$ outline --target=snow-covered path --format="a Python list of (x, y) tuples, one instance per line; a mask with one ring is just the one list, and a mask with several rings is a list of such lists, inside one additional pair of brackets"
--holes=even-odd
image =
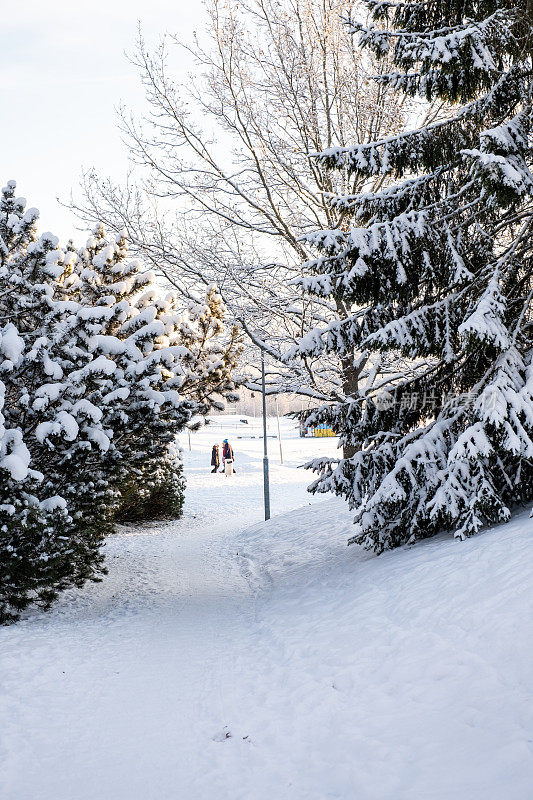
[[(100, 584), (66, 593), (49, 614), (33, 613), (16, 625), (2, 630), (0, 665), (1, 685), (0, 796), (8, 800), (80, 800), (242, 797), (242, 775), (225, 772), (220, 740), (228, 734), (242, 749), (243, 767), (253, 746), (246, 727), (246, 703), (258, 704), (270, 685), (257, 660), (259, 630), (255, 620), (256, 583), (248, 571), (248, 562), (237, 556), (238, 533), (262, 517), (261, 443), (252, 422), (253, 437), (242, 443), (234, 439), (238, 471), (232, 480), (208, 472), (211, 438), (223, 438), (216, 424), (193, 437), (194, 452), (188, 455), (188, 502), (183, 520), (125, 530), (107, 543), (107, 561), (111, 574)], [(288, 467), (276, 466), (277, 456), (272, 457), (272, 505), (278, 513), (313, 501), (304, 490), (309, 478), (294, 466), (302, 461), (301, 445), (312, 445), (294, 438), (287, 445)], [(320, 441), (324, 451), (334, 452), (333, 440)], [(224, 425), (225, 436), (237, 431), (230, 425)]]
[[(7, 793), (0, 796), (21, 800), (28, 798), (154, 798), (178, 796), (202, 796), (197, 789), (198, 748), (201, 742), (209, 749), (210, 740), (223, 725), (224, 711), (222, 676), (229, 676), (251, 611), (246, 584), (231, 561), (223, 560), (216, 529), (208, 532), (201, 529), (178, 537), (172, 529), (164, 532), (123, 534), (109, 545), (113, 580), (88, 590), (83, 597), (76, 597), (70, 607), (63, 606), (42, 622), (26, 621), (16, 633), (8, 632), (2, 658), (3, 687), (11, 699), (7, 712), (8, 726), (4, 731), (8, 771)], [(204, 764), (200, 779), (209, 783)], [(184, 794), (172, 794), (179, 787)]]
[[(193, 437), (193, 452), (188, 454), (188, 503), (182, 521), (124, 530), (108, 542), (109, 576), (100, 584), (66, 594), (50, 614), (35, 613), (0, 632), (0, 797), (5, 800), (407, 800), (530, 800), (533, 781), (532, 587), (533, 583), (532, 523), (525, 513), (509, 524), (459, 545), (444, 537), (377, 557), (346, 545), (349, 514), (339, 501), (314, 499), (304, 491), (309, 476), (294, 467), (308, 455), (335, 451), (333, 440), (301, 441), (286, 428), (285, 466), (279, 466), (275, 441), (271, 439), (273, 512), (281, 515), (262, 525), (261, 443), (251, 425), (237, 440), (238, 428), (223, 420)], [(207, 473), (210, 444), (228, 433), (236, 449), (238, 474), (231, 480)]]

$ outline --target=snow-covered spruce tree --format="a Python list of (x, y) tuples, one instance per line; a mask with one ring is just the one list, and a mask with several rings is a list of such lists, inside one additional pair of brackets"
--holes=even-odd
[(371, 143), (331, 149), (319, 155), (320, 164), (373, 179), (380, 174), (396, 181), (382, 190), (333, 199), (360, 227), (344, 225), (311, 236), (320, 256), (307, 265), (306, 290), (319, 296), (339, 296), (352, 310), (348, 320), (315, 331), (298, 345), (299, 355), (331, 351), (352, 358), (356, 372), (367, 358), (372, 367), (369, 379), (346, 401), (319, 409), (310, 421), (328, 421), (339, 430), (352, 453), (348, 459), (315, 461), (312, 466), (319, 476), (310, 490), (343, 495), (356, 511), (354, 541), (379, 551), (451, 528), (461, 539), (489, 524), (508, 519), (513, 505), (531, 502), (533, 495), (533, 279), (533, 193), (531, 131), (533, 76), (532, 6), (530, 0), (444, 3), (366, 1), (376, 25), (351, 24), (362, 45), (382, 56), (391, 52), (395, 69), (378, 79), (401, 94), (446, 101), (453, 113), (430, 125)]
[(0, 330), (0, 589), (0, 622), (12, 620), (26, 606), (28, 593), (46, 603), (53, 598), (49, 588), (54, 584), (56, 572), (64, 571), (65, 551), (61, 537), (55, 536), (54, 531), (63, 532), (66, 514), (63, 502), (58, 498), (48, 498), (41, 503), (37, 497), (43, 475), (30, 469), (30, 455), (20, 428), (7, 427), (3, 410), (11, 405), (14, 394), (9, 374), (20, 361), (24, 343), (11, 322)]
[(117, 518), (128, 519), (153, 518), (157, 516), (179, 516), (183, 502), (184, 484), (181, 461), (174, 439), (194, 413), (205, 414), (213, 406), (223, 407), (223, 400), (235, 399), (235, 387), (231, 375), (239, 353), (237, 333), (234, 329), (225, 341), (222, 337), (224, 306), (215, 288), (209, 287), (204, 302), (193, 303), (183, 312), (174, 293), (162, 295), (153, 284), (153, 273), (144, 271), (140, 260), (127, 258), (127, 243), (123, 234), (107, 239), (103, 227), (99, 224), (80, 255), (74, 271), (68, 280), (69, 287), (84, 308), (80, 311), (82, 345), (88, 347), (97, 361), (103, 360), (110, 365), (109, 375), (98, 379), (99, 406), (103, 411), (103, 426), (113, 431), (113, 446), (106, 461), (106, 475), (117, 491)]
[[(25, 200), (15, 197), (15, 183), (11, 182), (3, 189), (0, 204), (0, 315), (1, 319), (0, 366), (0, 620), (11, 620), (32, 600), (47, 606), (59, 590), (97, 577), (103, 571), (100, 547), (110, 496), (106, 486), (95, 486), (92, 477), (93, 446), (102, 437), (98, 428), (98, 410), (91, 405), (75, 377), (77, 369), (92, 360), (92, 354), (85, 348), (70, 349), (71, 330), (77, 326), (72, 305), (63, 300), (59, 280), (70, 257), (57, 248), (57, 239), (48, 233), (36, 238), (36, 209), (24, 211)], [(84, 506), (92, 512), (83, 519), (75, 513)], [(67, 506), (69, 496), (75, 501)]]

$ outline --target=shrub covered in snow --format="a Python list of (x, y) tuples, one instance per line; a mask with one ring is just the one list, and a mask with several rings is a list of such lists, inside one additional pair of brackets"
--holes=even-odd
[(124, 235), (109, 241), (99, 226), (82, 251), (59, 248), (57, 238), (48, 233), (37, 237), (35, 208), (25, 212), (25, 200), (16, 197), (12, 181), (2, 190), (0, 215), (0, 619), (12, 619), (31, 601), (48, 605), (60, 589), (98, 578), (105, 570), (100, 544), (116, 518), (181, 513), (184, 482), (175, 436), (197, 410), (204, 411), (234, 394), (231, 371), (238, 353), (235, 331), (221, 343), (223, 308), (216, 290), (211, 287), (204, 302), (196, 302), (183, 312), (172, 295), (161, 296), (138, 261), (128, 259)]
[(311, 334), (289, 355), (303, 358), (330, 351), (351, 360), (356, 375), (368, 374), (352, 394), (335, 396), (331, 404), (311, 414), (308, 423), (327, 422), (342, 433), (345, 459), (315, 461), (311, 466), (319, 475), (312, 491), (333, 491), (347, 498), (357, 514), (354, 540), (380, 550), (451, 528), (459, 538), (470, 535), (486, 524), (508, 519), (512, 504), (533, 498), (533, 246), (533, 225), (531, 27), (526, 0), (515, 3), (461, 4), (382, 3), (366, 0), (375, 24), (368, 27), (353, 21), (352, 32), (359, 35), (362, 46), (392, 58), (393, 68), (377, 80), (403, 94), (448, 103), (443, 115), (429, 124), (396, 136), (324, 152), (317, 158), (322, 168), (347, 170), (359, 179), (383, 177), (383, 188), (377, 191), (331, 198), (333, 204), (362, 227), (343, 226), (311, 236), (320, 256), (307, 265), (302, 287), (317, 297), (337, 296), (348, 309), (347, 317)]

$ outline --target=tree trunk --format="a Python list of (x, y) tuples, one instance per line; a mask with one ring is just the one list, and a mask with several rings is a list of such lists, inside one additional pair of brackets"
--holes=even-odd
[[(361, 369), (354, 366), (354, 361), (353, 356), (341, 359), (342, 379), (342, 386), (345, 397), (357, 397), (359, 392), (359, 377)], [(345, 444), (343, 448), (343, 458), (350, 458), (355, 454), (356, 449), (353, 445)]]
[[(359, 379), (361, 372), (365, 365), (367, 359), (359, 359), (356, 366), (354, 363), (354, 353), (352, 349), (349, 354), (341, 359), (341, 377), (343, 393), (346, 398), (350, 397), (355, 398), (359, 396)], [(335, 298), (338, 316), (341, 320), (346, 319), (349, 315), (349, 310), (341, 298)], [(345, 444), (343, 448), (343, 458), (351, 458), (356, 452), (356, 448), (352, 445)]]

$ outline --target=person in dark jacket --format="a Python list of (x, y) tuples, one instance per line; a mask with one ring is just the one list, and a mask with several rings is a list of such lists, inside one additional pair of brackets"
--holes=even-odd
[(220, 465), (219, 444), (214, 444), (212, 449), (211, 460), (211, 465), (213, 466), (212, 473), (216, 473)]
[(234, 453), (232, 447), (226, 438), (223, 443), (222, 455), (223, 459), (223, 470), (227, 476), (233, 474), (234, 470)]

